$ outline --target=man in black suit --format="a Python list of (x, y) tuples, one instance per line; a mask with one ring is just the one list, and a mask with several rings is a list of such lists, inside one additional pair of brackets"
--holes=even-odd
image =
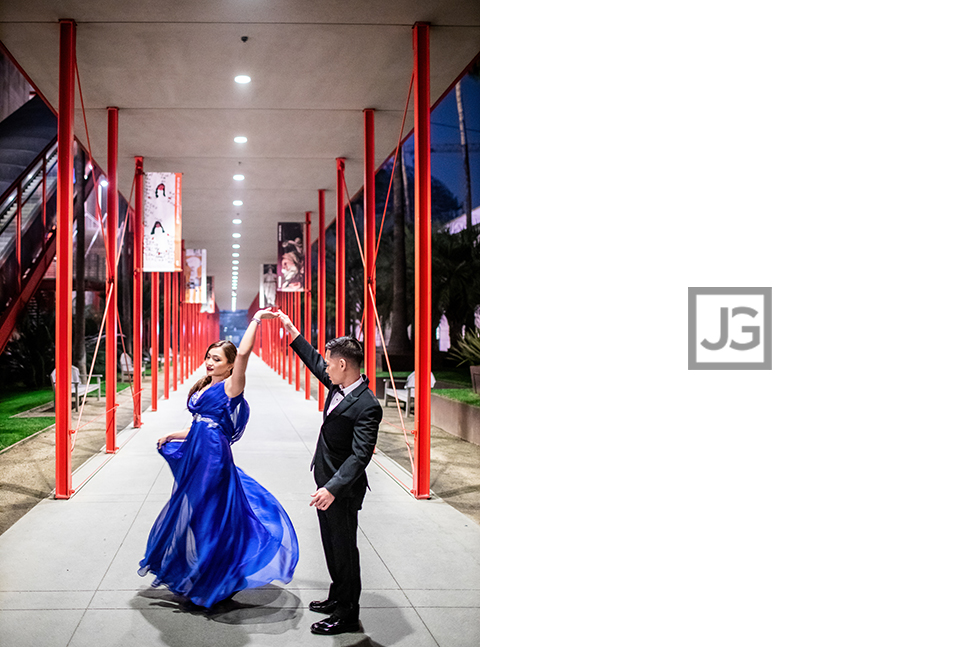
[(299, 332), (285, 313), (277, 312), (291, 340), (291, 348), (316, 377), (327, 387), (328, 393), (324, 408), (324, 416), (311, 467), (318, 488), (311, 498), (311, 505), (317, 508), (321, 535), (331, 581), (327, 600), (310, 602), (309, 609), (330, 616), (310, 627), (313, 633), (331, 635), (359, 630), (359, 602), (361, 591), (360, 563), (357, 542), (358, 515), (367, 489), (366, 467), (374, 452), (383, 411), (380, 403), (369, 388), (368, 379), (360, 371), (364, 356), (361, 344), (348, 336), (327, 342), (325, 356), (321, 356)]

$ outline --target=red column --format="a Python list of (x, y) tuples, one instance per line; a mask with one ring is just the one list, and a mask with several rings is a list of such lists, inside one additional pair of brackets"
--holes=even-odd
[[(325, 355), (326, 332), (326, 265), (325, 242), (326, 238), (325, 229), (325, 191), (321, 188), (318, 192), (318, 209), (319, 215), (318, 232), (318, 263), (317, 296), (318, 300), (317, 315), (318, 337), (318, 351), (321, 355)], [(324, 394), (325, 389), (322, 382), (318, 382), (318, 408), (322, 413), (325, 399)]]
[[(304, 328), (307, 332), (307, 341), (312, 340), (311, 327), (311, 310), (312, 264), (311, 253), (312, 247), (310, 243), (311, 239), (311, 211), (305, 212), (305, 235), (304, 239), (306, 242), (305, 263), (304, 308)], [(305, 393), (305, 399), (309, 400), (311, 396), (310, 373), (309, 369), (306, 365), (304, 371)]]
[(172, 387), (173, 391), (177, 390), (179, 383), (180, 341), (181, 343), (180, 318), (180, 307), (181, 297), (180, 293), (181, 279), (181, 272), (172, 272), (173, 305), (173, 343), (172, 347), (173, 353), (173, 383)]
[(345, 158), (337, 158), (337, 209), (335, 229), (336, 237), (335, 253), (336, 253), (335, 265), (336, 315), (335, 328), (336, 337), (346, 336), (345, 283), (345, 219), (344, 188)]
[(158, 352), (159, 330), (158, 325), (159, 295), (158, 272), (151, 272), (151, 381), (151, 411), (157, 411), (158, 381)]
[[(305, 337), (309, 335), (309, 331), (304, 326), (302, 320), (301, 297), (303, 293), (297, 292), (293, 292), (292, 320), (297, 323), (297, 327), (301, 330)], [(300, 377), (299, 362), (297, 362), (294, 353), (294, 364), (292, 368), (296, 391), (300, 391)], [(306, 253), (303, 258), (306, 260)]]
[[(180, 330), (181, 338), (180, 342), (181, 350), (181, 364), (182, 378), (183, 382), (187, 379), (190, 373), (188, 369), (189, 365), (189, 331), (188, 324), (189, 320), (186, 300), (186, 283), (184, 271), (180, 275), (179, 290), (180, 312)], [(181, 241), (181, 250), (182, 268), (186, 268), (185, 240)]]
[(119, 197), (117, 182), (118, 154), (118, 108), (108, 107), (107, 193), (106, 236), (105, 240), (106, 260), (106, 289), (107, 295), (105, 333), (106, 373), (106, 453), (117, 453), (116, 438), (117, 349), (117, 244)]
[(413, 493), (418, 499), (430, 498), (430, 403), (431, 343), (433, 334), (431, 323), (431, 181), (430, 160), (430, 80), (429, 25), (417, 22), (413, 27), (414, 70), (416, 82), (414, 128), (415, 170), (415, 300), (414, 319), (415, 361), (415, 428), (416, 464)]
[[(289, 347), (284, 343), (282, 347), (283, 354), (282, 371), (282, 377), (287, 380), (288, 383), (291, 383), (291, 377), (289, 373)], [(282, 310), (292, 319), (289, 304), (289, 293), (283, 291), (282, 296)]]
[(133, 426), (137, 428), (141, 426), (142, 364), (143, 302), (143, 200), (144, 186), (143, 157), (137, 155), (135, 159), (136, 163), (135, 209), (133, 225), (134, 250), (133, 315), (133, 347), (132, 356), (134, 369), (132, 392), (134, 412)]
[(164, 382), (163, 394), (167, 401), (170, 396), (169, 392), (170, 374), (169, 364), (170, 360), (171, 322), (172, 310), (171, 306), (172, 294), (172, 280), (173, 275), (170, 271), (163, 274), (164, 312), (162, 332), (163, 338), (162, 350), (163, 348)]
[(375, 221), (376, 215), (375, 196), (374, 149), (374, 112), (371, 108), (364, 110), (365, 131), (364, 212), (364, 247), (365, 261), (364, 276), (365, 280), (364, 309), (362, 320), (365, 361), (364, 372), (369, 378), (370, 389), (376, 394), (376, 309), (374, 300), (376, 295), (375, 268)]
[(74, 80), (76, 24), (71, 20), (60, 20), (58, 129), (57, 134), (58, 147), (55, 299), (56, 303), (55, 326), (55, 499), (68, 499), (72, 494), (70, 441), (71, 437), (71, 411), (70, 390), (72, 351), (72, 278), (73, 208), (74, 134), (73, 130), (74, 110)]

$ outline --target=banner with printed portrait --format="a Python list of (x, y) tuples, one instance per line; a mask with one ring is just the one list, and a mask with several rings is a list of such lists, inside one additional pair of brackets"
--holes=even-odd
[(261, 281), (259, 289), (260, 308), (272, 307), (276, 306), (277, 275), (277, 265), (271, 264), (262, 264)]
[(304, 251), (305, 247), (303, 243), (305, 223), (301, 222), (280, 222), (278, 226), (278, 237), (277, 290), (285, 292), (304, 292)]
[(205, 285), (206, 289), (206, 297), (200, 311), (204, 313), (215, 313), (216, 311), (214, 287), (213, 280), (214, 282), (214, 276), (207, 276)]
[(206, 249), (186, 249), (184, 275), (186, 288), (185, 303), (203, 304), (207, 302), (206, 285)]
[(172, 272), (181, 270), (181, 173), (148, 172), (144, 174), (143, 217), (143, 268), (145, 272)]

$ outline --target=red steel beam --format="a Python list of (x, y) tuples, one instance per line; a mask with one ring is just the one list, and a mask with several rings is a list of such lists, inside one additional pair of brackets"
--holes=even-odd
[(58, 130), (57, 135), (58, 146), (56, 255), (55, 310), (55, 499), (68, 499), (73, 493), (71, 478), (71, 410), (70, 406), (72, 342), (72, 250), (73, 236), (74, 106), (74, 90), (76, 22), (64, 19), (60, 23)]
[[(293, 311), (291, 319), (298, 323), (305, 337), (308, 337), (310, 333), (303, 324), (302, 318), (301, 301), (302, 292), (293, 292)], [(295, 352), (294, 355), (294, 365), (292, 368), (295, 384), (295, 391), (300, 392), (300, 383), (301, 372), (299, 369), (299, 365), (295, 360)], [(307, 254), (304, 254), (304, 263), (307, 258)]]
[(143, 157), (136, 155), (135, 160), (136, 165), (135, 176), (136, 181), (135, 192), (135, 211), (133, 220), (134, 258), (133, 307), (133, 358), (133, 378), (132, 392), (134, 412), (133, 428), (141, 428), (142, 362), (143, 306), (143, 209), (144, 183)]
[(171, 307), (172, 293), (172, 281), (173, 273), (167, 272), (163, 274), (164, 313), (162, 330), (163, 340), (163, 349), (164, 381), (163, 394), (166, 401), (170, 396), (169, 392), (170, 372), (169, 362), (170, 352), (171, 330), (171, 319), (172, 311)]
[(117, 452), (116, 435), (117, 350), (117, 243), (119, 198), (117, 182), (118, 160), (118, 108), (108, 107), (107, 192), (107, 207), (106, 226), (107, 236), (105, 237), (107, 294), (105, 331), (106, 377), (106, 453), (113, 453)]
[[(325, 355), (326, 332), (326, 265), (325, 242), (326, 238), (325, 229), (325, 191), (321, 188), (318, 192), (318, 210), (319, 214), (318, 231), (318, 272), (317, 293), (318, 305), (317, 309), (318, 343), (318, 351), (321, 355)], [(318, 411), (323, 412), (325, 399), (324, 394), (325, 389), (322, 382), (318, 382)]]
[(346, 336), (345, 283), (345, 205), (344, 201), (345, 163), (345, 158), (336, 158), (337, 174), (337, 209), (335, 229), (336, 237), (335, 252), (336, 256), (335, 266), (336, 314), (335, 328), (336, 337)]
[(181, 353), (180, 357), (182, 381), (184, 382), (188, 377), (190, 373), (188, 369), (189, 363), (189, 356), (188, 313), (186, 299), (185, 301), (187, 284), (185, 278), (186, 258), (185, 243), (184, 238), (181, 242), (181, 256), (182, 260), (181, 267), (184, 269), (180, 275), (179, 288), (180, 318), (180, 345)]
[[(305, 244), (304, 267), (305, 272), (304, 295), (305, 302), (304, 313), (304, 328), (307, 332), (307, 337), (308, 341), (312, 340), (311, 329), (312, 276), (311, 239), (311, 211), (305, 211), (305, 231), (304, 238)], [(304, 372), (305, 394), (305, 400), (311, 399), (311, 385), (309, 368), (305, 365)]]
[(414, 494), (417, 499), (430, 498), (430, 400), (431, 344), (433, 329), (431, 325), (431, 186), (430, 151), (430, 51), (429, 24), (417, 23), (412, 27), (415, 78), (416, 84), (414, 115), (415, 237), (415, 304), (414, 313), (415, 367), (415, 425), (416, 467), (414, 471)]
[(375, 271), (375, 255), (376, 241), (375, 220), (376, 216), (375, 197), (374, 144), (374, 109), (364, 109), (365, 148), (364, 155), (364, 271), (365, 284), (362, 321), (365, 361), (364, 372), (369, 378), (370, 389), (376, 394), (376, 342), (375, 338), (376, 328), (376, 311), (374, 298), (376, 294)]
[(151, 272), (151, 331), (150, 335), (151, 345), (151, 411), (157, 411), (158, 391), (158, 359), (159, 355), (158, 350), (159, 330), (158, 326), (159, 306), (159, 272)]

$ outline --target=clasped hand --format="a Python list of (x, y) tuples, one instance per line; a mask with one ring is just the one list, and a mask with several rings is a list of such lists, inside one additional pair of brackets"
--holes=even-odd
[(312, 495), (310, 505), (320, 510), (326, 510), (333, 502), (335, 498), (325, 487), (321, 487)]
[(267, 308), (256, 312), (254, 318), (266, 319), (271, 318), (278, 318), (287, 331), (294, 334), (298, 334), (298, 331), (289, 316), (281, 310), (274, 310), (270, 308)]

